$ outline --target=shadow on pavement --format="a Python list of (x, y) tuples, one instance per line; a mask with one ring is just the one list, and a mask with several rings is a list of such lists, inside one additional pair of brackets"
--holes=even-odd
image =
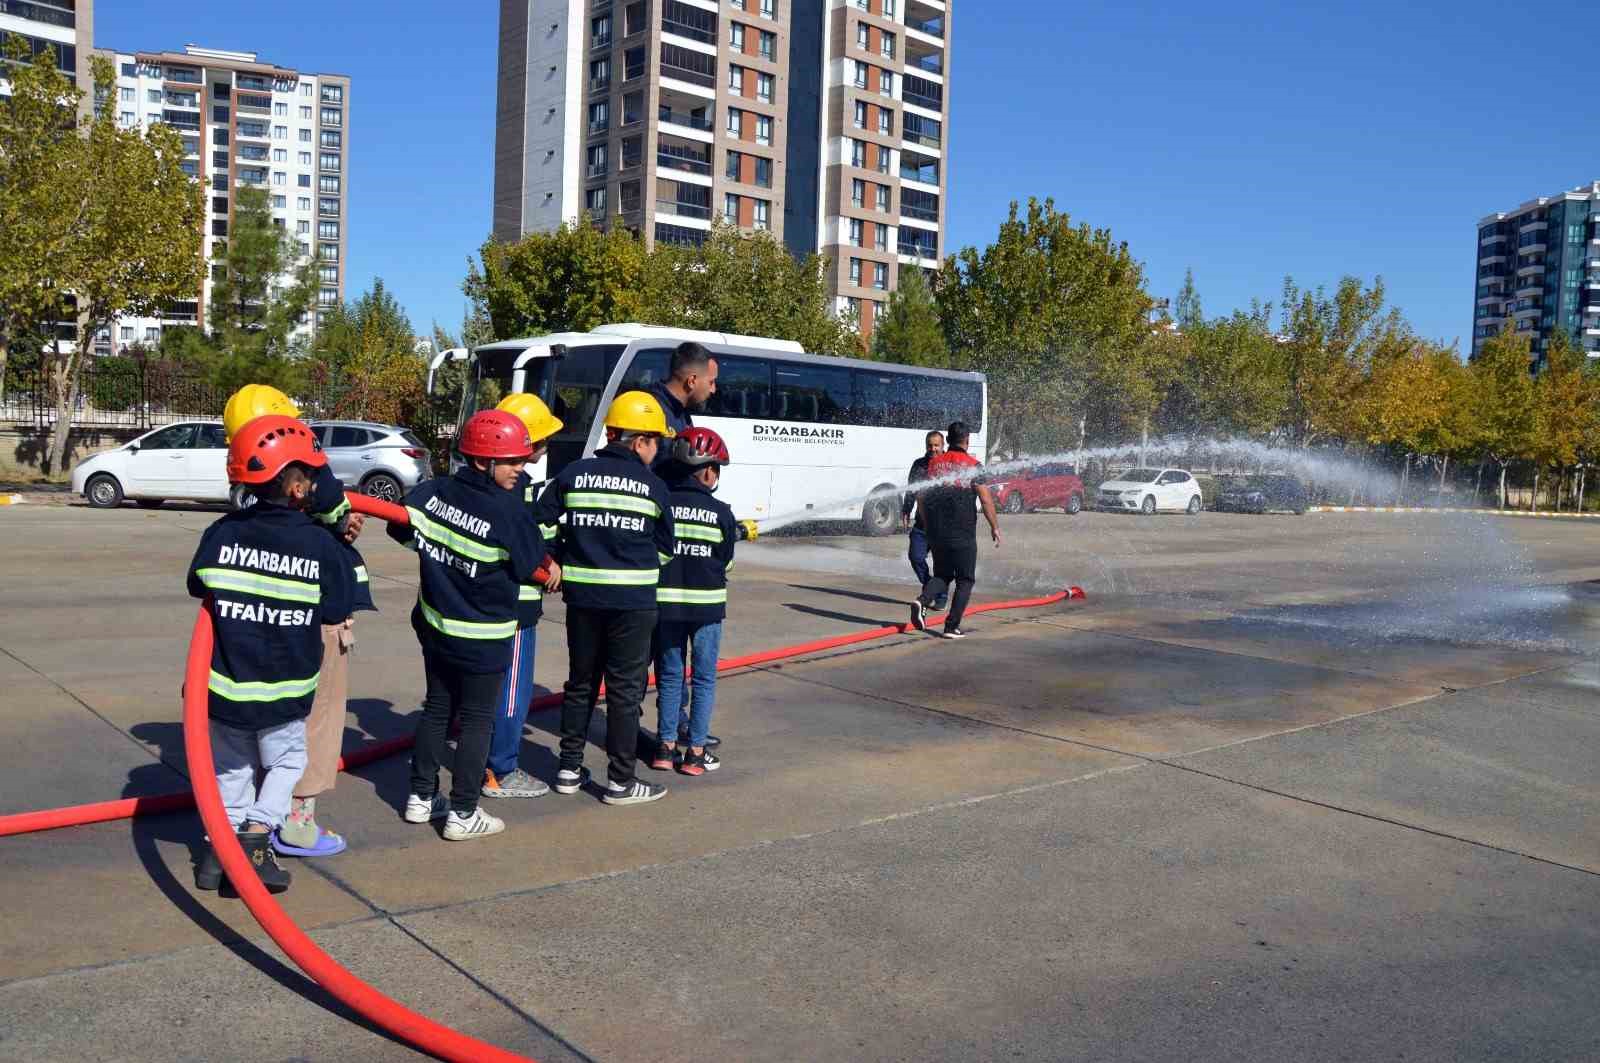
[(866, 602), (887, 604), (901, 608), (906, 608), (909, 598), (892, 598), (887, 596), (832, 587), (790, 584), (792, 589), (840, 596)]
[(822, 609), (797, 603), (784, 603), (784, 607), (791, 610), (813, 616), (873, 627), (885, 626), (889, 624), (901, 622), (899, 618), (869, 617)]

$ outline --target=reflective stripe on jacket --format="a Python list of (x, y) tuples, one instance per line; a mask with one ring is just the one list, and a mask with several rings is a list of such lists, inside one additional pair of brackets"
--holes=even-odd
[(699, 623), (719, 622), (726, 616), (727, 574), (732, 565), (738, 530), (733, 511), (694, 477), (687, 475), (673, 484), (670, 500), (676, 538), (675, 555), (664, 568), (656, 595), (661, 619)]
[(668, 487), (626, 447), (614, 443), (586, 459), (569, 464), (540, 494), (536, 508), (538, 523), (558, 530), (551, 550), (562, 566), (563, 594), (569, 607), (624, 610), (654, 609), (661, 566), (672, 558), (675, 543)]

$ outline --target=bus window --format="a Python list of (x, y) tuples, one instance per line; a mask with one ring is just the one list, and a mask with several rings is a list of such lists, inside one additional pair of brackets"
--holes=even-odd
[(850, 420), (851, 392), (850, 370), (846, 368), (779, 361), (774, 363), (774, 415), (777, 419), (825, 424), (846, 423)]
[(583, 455), (590, 429), (598, 413), (600, 400), (610, 374), (625, 347), (621, 344), (570, 346), (566, 357), (556, 362), (552, 411), (563, 423), (563, 429), (550, 439), (547, 475), (553, 477), (567, 464)]
[(935, 425), (948, 424), (958, 420), (965, 422), (969, 430), (975, 433), (983, 430), (982, 417), (982, 389), (978, 381), (919, 376), (915, 378), (918, 413), (921, 419)]
[(731, 356), (717, 359), (719, 367), (715, 393), (708, 400), (705, 411), (708, 416), (739, 418), (766, 418), (771, 416), (771, 363), (764, 359)]
[(617, 388), (617, 394), (629, 390), (646, 390), (652, 385), (666, 379), (674, 348), (660, 347), (637, 350), (620, 378)]
[(852, 374), (854, 392), (852, 404), (857, 424), (879, 427), (916, 427), (914, 420), (915, 394), (912, 379), (908, 374), (874, 370), (855, 370)]

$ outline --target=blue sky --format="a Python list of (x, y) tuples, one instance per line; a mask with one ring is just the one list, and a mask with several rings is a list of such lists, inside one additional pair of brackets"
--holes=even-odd
[[(1469, 0), (1308, 5), (1217, 0), (1202, 4), (1089, 0), (1029, 6), (953, 3), (950, 247), (988, 242), (1012, 198), (1048, 196), (1077, 219), (1109, 228), (1145, 263), (1152, 292), (1171, 296), (1191, 265), (1208, 315), (1277, 296), (1285, 272), (1305, 285), (1332, 284), (1342, 274), (1383, 275), (1394, 300), (1424, 335), (1448, 341), (1469, 336), (1477, 218), (1600, 177), (1585, 100), (1591, 77), (1580, 58), (1562, 61), (1556, 39), (1530, 26), (1521, 45), (1509, 45), (1505, 5)], [(465, 261), (486, 236), (490, 222), (498, 3), (488, 0), (444, 4), (389, 0), (292, 1), (207, 8), (200, 21), (180, 6), (104, 1), (96, 6), (96, 45), (124, 50), (179, 48), (186, 42), (258, 52), (267, 62), (351, 75), (349, 297), (382, 275), (423, 333), (434, 318), (453, 329), (462, 317)], [(1494, 91), (1474, 79), (1494, 75)]]

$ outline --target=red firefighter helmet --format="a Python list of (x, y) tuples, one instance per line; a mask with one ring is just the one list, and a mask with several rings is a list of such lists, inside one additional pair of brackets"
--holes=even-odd
[(299, 463), (315, 468), (326, 466), (326, 458), (312, 431), (302, 422), (287, 415), (269, 414), (257, 417), (244, 424), (233, 436), (229, 444), (226, 468), (229, 481), (236, 484), (259, 485), (270, 483), (291, 463)]
[(463, 428), (458, 448), (464, 456), (491, 459), (509, 460), (526, 459), (532, 454), (533, 446), (525, 424), (515, 415), (497, 410), (485, 410), (474, 414)]
[(683, 465), (694, 468), (712, 465), (720, 467), (732, 463), (727, 446), (718, 433), (711, 429), (702, 427), (690, 427), (679, 434), (673, 443), (673, 459)]

